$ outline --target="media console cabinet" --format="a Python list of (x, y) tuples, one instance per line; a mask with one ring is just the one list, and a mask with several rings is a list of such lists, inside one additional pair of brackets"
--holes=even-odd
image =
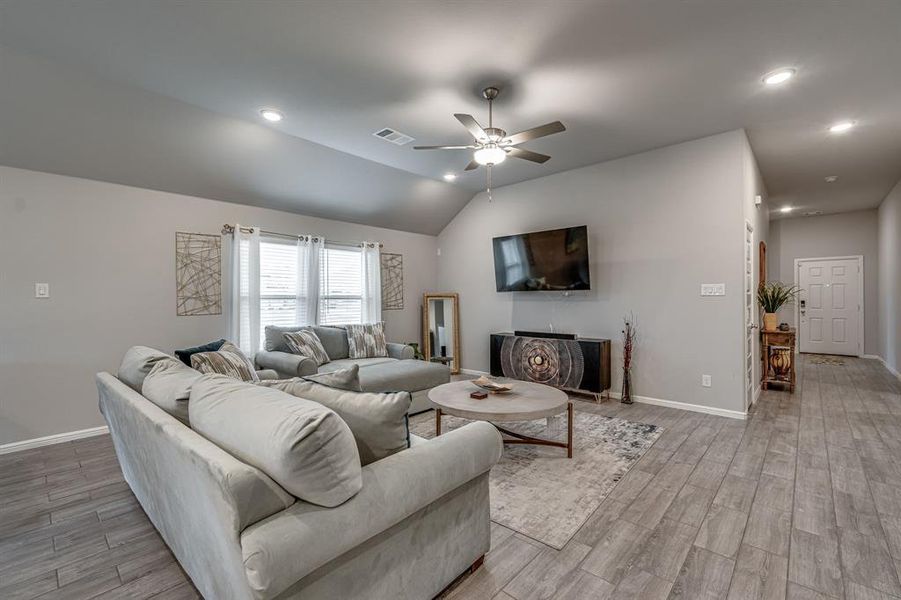
[(609, 339), (581, 338), (571, 334), (558, 334), (539, 332), (516, 331), (512, 333), (494, 333), (490, 335), (490, 375), (541, 383), (572, 392), (591, 394), (597, 399), (611, 387), (611, 343)]

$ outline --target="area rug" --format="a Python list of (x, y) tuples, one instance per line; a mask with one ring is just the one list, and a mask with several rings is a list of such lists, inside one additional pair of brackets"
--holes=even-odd
[[(505, 445), (503, 456), (490, 473), (491, 520), (554, 548), (561, 549), (603, 501), (615, 485), (660, 436), (662, 427), (577, 411), (574, 415), (574, 450), (572, 459), (567, 459), (564, 448), (524, 445)], [(557, 417), (548, 428), (547, 420), (505, 423), (505, 428), (534, 437), (543, 437), (564, 441), (566, 437), (565, 417)], [(430, 412), (410, 418), (410, 433), (426, 438), (434, 437), (435, 428), (434, 413)], [(446, 432), (467, 424), (467, 420), (446, 416), (442, 419), (442, 431)]]
[(837, 366), (841, 366), (845, 364), (845, 361), (842, 359), (837, 357), (825, 355), (815, 355), (811, 360), (812, 364), (832, 365)]

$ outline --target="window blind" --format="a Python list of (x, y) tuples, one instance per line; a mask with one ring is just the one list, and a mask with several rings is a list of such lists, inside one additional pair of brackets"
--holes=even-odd
[(304, 302), (299, 303), (298, 292), (297, 245), (292, 241), (269, 238), (260, 241), (260, 328), (262, 337), (266, 325), (289, 326), (298, 324), (298, 315), (302, 323), (306, 323)]
[(362, 319), (363, 273), (362, 255), (361, 248), (327, 245), (320, 253), (320, 324), (329, 325), (360, 323)]

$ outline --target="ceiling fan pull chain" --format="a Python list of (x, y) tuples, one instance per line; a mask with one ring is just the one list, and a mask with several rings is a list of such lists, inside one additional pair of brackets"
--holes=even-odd
[(488, 200), (490, 204), (493, 199), (492, 193), (491, 176), (492, 170), (491, 165), (486, 166), (487, 176), (487, 190)]

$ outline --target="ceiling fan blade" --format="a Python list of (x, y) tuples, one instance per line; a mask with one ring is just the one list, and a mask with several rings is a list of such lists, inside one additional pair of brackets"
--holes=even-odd
[(488, 136), (484, 130), (472, 116), (467, 114), (454, 114), (455, 118), (466, 128), (476, 140), (487, 140)]
[(552, 157), (542, 154), (519, 148), (511, 148), (507, 150), (508, 156), (519, 158), (542, 164), (549, 160)]
[(514, 134), (508, 137), (507, 140), (511, 145), (517, 145), (531, 140), (565, 131), (565, 127), (559, 120), (551, 123), (546, 124)]
[(480, 165), (479, 163), (474, 160), (473, 160), (465, 167), (464, 171), (469, 171), (477, 169)]
[(445, 150), (468, 149), (474, 149), (476, 146), (458, 145), (450, 145), (446, 146), (416, 146), (412, 149), (419, 150)]

